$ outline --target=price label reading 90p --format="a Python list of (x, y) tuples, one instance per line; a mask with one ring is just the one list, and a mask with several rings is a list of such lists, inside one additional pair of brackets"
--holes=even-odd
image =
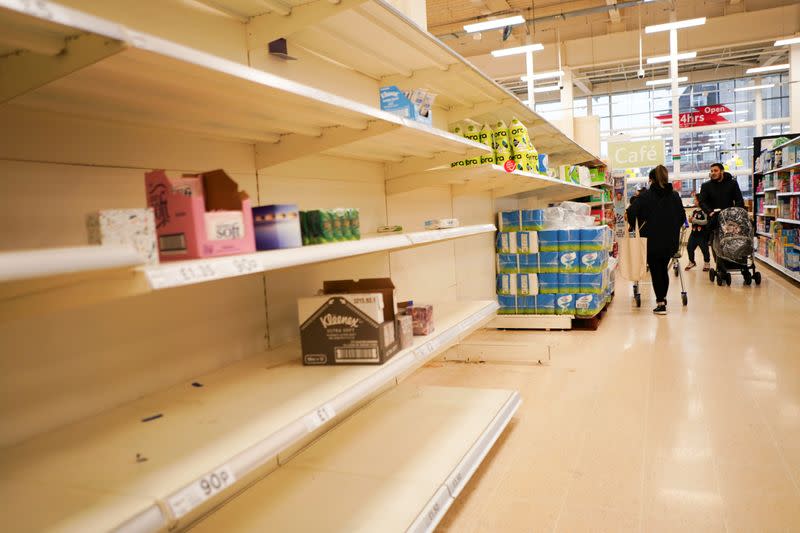
[(325, 404), (304, 418), (304, 423), (308, 431), (311, 432), (333, 418), (336, 414), (334, 408), (329, 404)]
[(259, 262), (255, 259), (247, 257), (233, 259), (233, 265), (236, 270), (237, 274), (242, 274), (256, 272), (260, 271), (261, 269)]
[(203, 476), (198, 480), (169, 498), (168, 501), (169, 506), (176, 518), (180, 518), (188, 513), (205, 501), (212, 497), (234, 483), (236, 479), (230, 467), (226, 465)]

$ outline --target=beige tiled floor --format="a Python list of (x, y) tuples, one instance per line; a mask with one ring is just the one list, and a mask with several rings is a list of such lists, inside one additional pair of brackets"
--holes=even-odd
[[(629, 301), (630, 285), (619, 282), (616, 299), (596, 332), (482, 332), (474, 343), (515, 342), (518, 349), (541, 352), (541, 345), (552, 345), (552, 361), (546, 366), (495, 361), (479, 364), (437, 363), (424, 368), (410, 379), (421, 384), (516, 388), (525, 400), (517, 416), (440, 526), (440, 531), (455, 532), (774, 532), (800, 532), (800, 290), (765, 268), (763, 286), (744, 287), (737, 277), (730, 288), (711, 285), (704, 273), (696, 270), (686, 274), (690, 301), (688, 308), (680, 308), (677, 283), (671, 285), (669, 316), (652, 316), (653, 297), (646, 285), (644, 307), (635, 310)], [(498, 355), (509, 347), (497, 344)]]

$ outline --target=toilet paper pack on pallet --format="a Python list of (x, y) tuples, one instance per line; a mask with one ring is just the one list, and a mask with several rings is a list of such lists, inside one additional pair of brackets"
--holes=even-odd
[(508, 273), (500, 273), (496, 275), (496, 291), (498, 295), (516, 295), (518, 291), (517, 286), (517, 278), (518, 274)]
[(579, 264), (581, 273), (599, 273), (606, 269), (608, 264), (608, 251), (582, 251), (577, 253), (579, 254)]
[(518, 273), (528, 273), (535, 274), (539, 272), (539, 254), (518, 254)]
[[(527, 209), (520, 211), (520, 216), (521, 230), (526, 231), (533, 231), (537, 232), (544, 229), (544, 212), (540, 209)], [(537, 236), (537, 242), (538, 240), (538, 234)]]
[(518, 254), (497, 254), (497, 272), (502, 273), (515, 274), (519, 273)]
[(542, 230), (538, 232), (539, 250), (541, 252), (559, 252), (559, 230)]
[(517, 295), (517, 314), (526, 315), (532, 315), (536, 313), (536, 296), (528, 295)]
[(537, 275), (538, 283), (538, 288), (539, 294), (557, 294), (559, 291), (559, 273), (541, 273)]
[(539, 294), (538, 279), (538, 275), (529, 273), (521, 273), (517, 275), (516, 288), (517, 294), (521, 296), (531, 296)]
[(581, 283), (582, 281), (581, 274), (571, 273), (558, 273), (558, 294), (572, 294), (581, 292)]
[(517, 308), (516, 303), (517, 295), (498, 295), (497, 299), (498, 299), (499, 308), (497, 312), (501, 315), (512, 315), (517, 313)]
[(498, 230), (505, 232), (514, 232), (522, 230), (521, 223), (521, 211), (517, 210), (511, 211), (503, 211), (498, 213)]
[(539, 249), (538, 242), (538, 233), (534, 231), (522, 231), (516, 233), (517, 240), (516, 247), (517, 253), (524, 254), (538, 253)]
[(558, 294), (555, 300), (556, 314), (561, 315), (574, 315), (575, 311), (575, 294)]
[(605, 304), (605, 300), (604, 296), (597, 294), (575, 294), (575, 315), (582, 317), (591, 317), (598, 314)]
[(540, 251), (538, 255), (538, 273), (558, 273), (560, 269), (559, 266), (559, 252), (542, 252)]
[(540, 294), (536, 296), (536, 315), (554, 315), (556, 311), (555, 306), (556, 294)]
[(496, 239), (496, 252), (505, 254), (518, 253), (518, 232), (498, 232)]
[(558, 256), (558, 268), (559, 273), (580, 273), (580, 265), (578, 256), (580, 252), (574, 251), (563, 251), (561, 252), (557, 252)]

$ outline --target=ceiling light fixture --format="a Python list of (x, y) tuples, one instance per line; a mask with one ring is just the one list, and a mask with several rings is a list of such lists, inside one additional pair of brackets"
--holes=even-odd
[(796, 44), (800, 44), (800, 37), (795, 37), (791, 38), (783, 39), (775, 41), (774, 46), (779, 47), (777, 46), (782, 46)]
[(491, 20), (477, 23), (469, 24), (463, 26), (464, 30), (468, 33), (480, 32), (514, 25), (525, 24), (525, 19), (521, 15), (514, 16)]
[(762, 85), (758, 85), (746, 87), (735, 88), (733, 92), (741, 92), (759, 89), (762, 89), (771, 88), (775, 86), (775, 84), (764, 84)]
[(656, 25), (653, 25), (645, 27), (645, 33), (649, 34), (676, 29), (681, 29), (696, 26), (704, 25), (706, 22), (706, 17), (700, 17), (702, 18), (689, 19), (681, 21)]
[(756, 67), (748, 69), (745, 73), (750, 74), (768, 72), (783, 70), (788, 70), (790, 66), (787, 62), (784, 64), (772, 65), (760, 67)]
[[(666, 55), (664, 56), (659, 56), (647, 58), (646, 62), (649, 64), (666, 63), (670, 61), (670, 56)], [(677, 55), (677, 60), (681, 60), (692, 59), (697, 56), (697, 52), (687, 52), (678, 54)]]
[[(531, 78), (533, 80), (539, 80), (552, 78), (559, 77), (563, 77), (564, 73), (561, 69), (556, 71), (551, 71), (534, 74)], [(528, 75), (524, 75), (520, 77), (520, 81), (528, 81)]]
[[(646, 81), (646, 86), (651, 86), (666, 85), (671, 84), (673, 78), (666, 78), (662, 79)], [(688, 77), (678, 77), (677, 80), (679, 83), (683, 82), (688, 81)]]
[(510, 48), (494, 50), (490, 52), (493, 57), (502, 57), (511, 55), (522, 54), (530, 51), (531, 52), (539, 51), (544, 49), (543, 45), (540, 43), (533, 44)]

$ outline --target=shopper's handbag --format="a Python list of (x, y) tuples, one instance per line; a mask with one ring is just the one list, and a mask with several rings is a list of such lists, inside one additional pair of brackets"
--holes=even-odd
[(647, 276), (647, 238), (640, 235), (640, 228), (637, 221), (637, 223), (632, 237), (626, 231), (624, 237), (620, 239), (618, 244), (619, 254), (619, 263), (618, 267), (620, 276), (630, 281), (637, 282), (641, 281)]

